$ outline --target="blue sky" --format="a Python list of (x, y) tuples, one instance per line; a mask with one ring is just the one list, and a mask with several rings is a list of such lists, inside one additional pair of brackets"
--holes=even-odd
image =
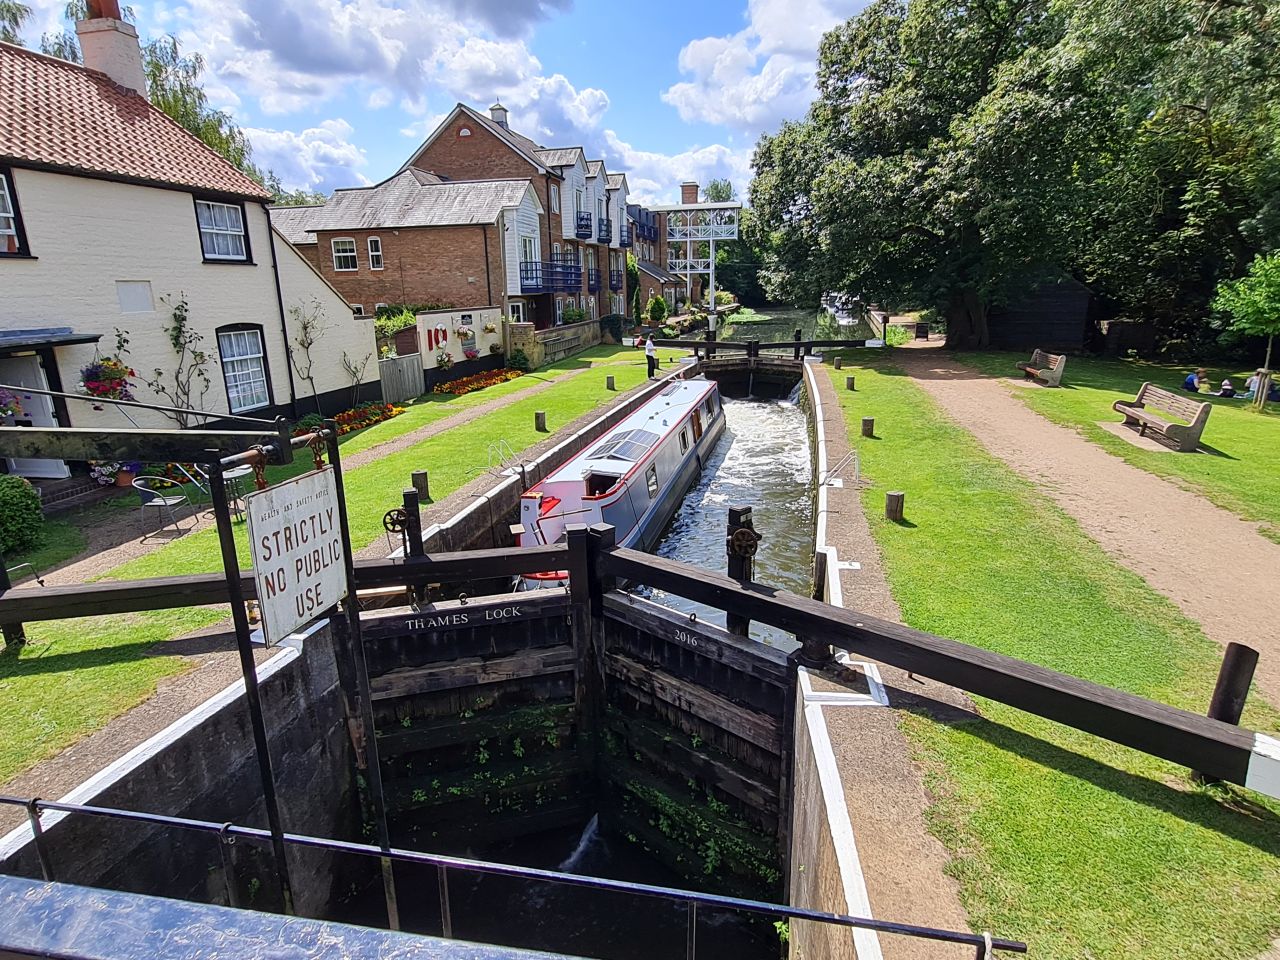
[[(633, 198), (645, 202), (675, 201), (681, 180), (729, 176), (745, 196), (752, 148), (760, 134), (802, 114), (810, 99), (816, 50), (821, 33), (865, 6), (863, 0), (287, 0), (139, 0), (132, 4), (141, 36), (174, 33), (188, 52), (199, 52), (207, 61), (206, 90), (250, 134), (258, 164), (274, 169), (287, 186), (323, 190), (380, 180), (393, 172), (458, 100), (485, 109), (497, 95), (510, 108), (512, 127), (549, 146), (582, 145), (612, 172), (626, 171)], [(36, 12), (26, 38), (33, 47), (42, 31), (58, 28), (64, 0), (27, 0)]]

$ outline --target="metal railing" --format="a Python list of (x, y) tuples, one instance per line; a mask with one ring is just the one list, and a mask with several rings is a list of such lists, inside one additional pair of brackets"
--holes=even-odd
[(575, 236), (581, 239), (587, 239), (591, 237), (592, 233), (592, 216), (589, 211), (577, 211), (575, 217)]
[[(1027, 953), (1026, 943), (978, 934), (806, 909), (768, 902), (514, 865), (399, 849), (300, 834), (283, 833), (284, 845), (436, 868), (442, 935), (453, 938), (449, 886), (449, 871), (513, 878), (665, 900), (686, 905), (686, 958), (696, 959), (698, 909), (731, 910), (778, 920), (805, 921), (973, 947), (979, 960), (989, 956), (992, 950)], [(231, 847), (239, 840), (266, 845), (272, 842), (271, 832), (258, 828), (105, 807), (53, 802), (0, 795), (0, 804), (25, 808), (43, 880), (56, 883), (56, 874), (42, 820), (43, 812), (111, 819), (206, 834), (217, 838), (224, 886), (229, 905), (241, 907)]]
[(632, 246), (632, 235), (630, 225), (624, 225), (620, 227), (619, 238), (619, 246), (626, 248)]
[(535, 294), (545, 292), (546, 288), (546, 280), (544, 265), (541, 261), (522, 261), (519, 267), (521, 292), (527, 294)]
[(588, 290), (593, 292), (601, 290), (601, 271), (597, 268), (589, 268), (587, 270), (587, 286)]
[(611, 242), (612, 234), (612, 220), (609, 218), (598, 218), (597, 240), (601, 243), (607, 244)]
[(622, 289), (623, 283), (623, 275), (624, 271), (620, 270), (609, 270), (609, 286), (611, 290), (618, 290)]

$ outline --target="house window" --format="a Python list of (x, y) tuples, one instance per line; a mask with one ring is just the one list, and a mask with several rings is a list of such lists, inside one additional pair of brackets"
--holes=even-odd
[(261, 408), (270, 405), (270, 395), (261, 327), (243, 327), (219, 330), (217, 336), (220, 359), (231, 413), (240, 413)]
[(242, 207), (236, 205), (207, 201), (196, 200), (195, 205), (204, 257), (208, 260), (233, 261), (247, 261), (248, 255)]
[(370, 270), (382, 270), (384, 266), (380, 237), (371, 237), (367, 240)]
[(557, 326), (563, 323), (563, 316), (564, 302), (559, 297), (555, 301), (555, 322)]
[(656, 463), (649, 466), (646, 472), (646, 480), (649, 498), (654, 500), (658, 493), (658, 486), (657, 465)]
[(552, 244), (553, 260), (559, 263), (561, 252), (561, 244), (557, 242)]
[(575, 212), (580, 214), (584, 209), (584, 202), (583, 191), (579, 190), (575, 190)]
[(520, 253), (522, 262), (534, 262), (538, 259), (537, 255), (536, 238), (528, 236), (520, 236)]
[(588, 313), (589, 319), (594, 321), (596, 318), (596, 297), (588, 297)]
[(521, 302), (513, 302), (509, 304), (509, 314), (513, 322), (524, 322), (524, 304)]
[(10, 176), (7, 171), (0, 170), (0, 256), (28, 256), (22, 223), (14, 191), (10, 184)]
[(550, 184), (550, 194), (549, 192), (551, 211), (554, 213), (560, 213), (560, 192), (558, 184)]
[(331, 240), (334, 266), (335, 271), (351, 272), (358, 270), (358, 263), (355, 240), (350, 238), (343, 238)]
[(350, 304), (354, 316), (364, 316), (364, 308), (362, 304), (358, 303)]

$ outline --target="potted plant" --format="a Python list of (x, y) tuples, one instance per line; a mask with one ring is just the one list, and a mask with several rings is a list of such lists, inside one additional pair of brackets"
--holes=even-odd
[(446, 370), (450, 368), (454, 364), (454, 359), (451, 353), (446, 350), (441, 350), (435, 357), (438, 368)]
[(114, 479), (115, 484), (120, 487), (128, 487), (132, 485), (133, 481), (139, 474), (141, 470), (141, 463), (134, 461), (129, 462), (123, 462), (119, 464)]
[(484, 333), (489, 334), (497, 334), (497, 328), (495, 324), (491, 323), (485, 323), (482, 329)]
[(466, 347), (464, 350), (464, 356), (469, 360), (477, 359), (479, 355), (478, 349), (471, 347)]
[(0, 389), (0, 418), (21, 415), (23, 411), (21, 403), (18, 396), (4, 389)]
[[(128, 379), (137, 373), (117, 356), (103, 358), (99, 357), (83, 367), (80, 372), (79, 389), (90, 396), (118, 400), (133, 400), (132, 385)], [(94, 409), (102, 410), (102, 406), (94, 403)]]

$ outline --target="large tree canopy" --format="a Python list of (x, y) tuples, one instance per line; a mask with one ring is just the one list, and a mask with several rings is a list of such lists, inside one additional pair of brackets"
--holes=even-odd
[(826, 35), (820, 50), (818, 97), (806, 118), (760, 140), (751, 197), (769, 247), (766, 282), (774, 294), (809, 302), (828, 289), (893, 303), (935, 307), (945, 313), (952, 344), (982, 346), (988, 342), (987, 312), (1050, 275), (1073, 274), (1113, 301), (1121, 314), (1153, 319), (1171, 328), (1191, 314), (1202, 320), (1217, 279), (1244, 268), (1255, 251), (1273, 239), (1277, 119), (1270, 98), (1277, 73), (1274, 1), (1224, 4), (1195, 0), (915, 0), (877, 0), (860, 15)]

